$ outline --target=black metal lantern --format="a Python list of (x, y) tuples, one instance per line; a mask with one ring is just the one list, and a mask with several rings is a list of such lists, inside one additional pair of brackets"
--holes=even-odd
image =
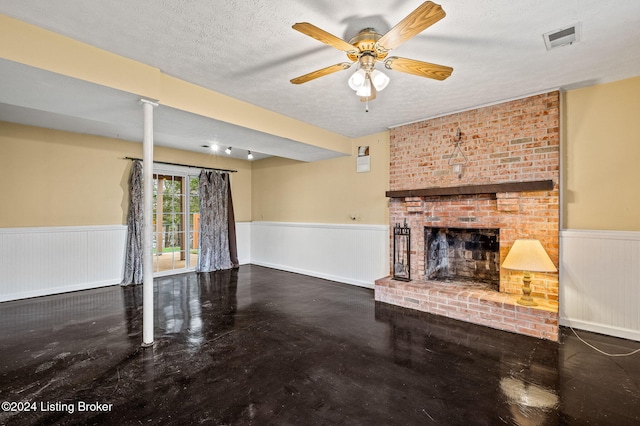
[(398, 223), (394, 228), (393, 253), (393, 280), (410, 281), (410, 230), (405, 219), (404, 226), (401, 227)]

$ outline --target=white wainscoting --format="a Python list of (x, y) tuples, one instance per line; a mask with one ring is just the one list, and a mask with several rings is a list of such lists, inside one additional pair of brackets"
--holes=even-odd
[(31, 228), (8, 228), (0, 229), (0, 302), (45, 295), (101, 287), (120, 283), (122, 279), (127, 226), (110, 226), (47, 227)]
[[(123, 274), (127, 228), (124, 224), (111, 226), (46, 227), (28, 228), (0, 228), (0, 302), (87, 289), (120, 284)], [(237, 222), (236, 227), (238, 246), (238, 256), (240, 264), (250, 264), (250, 256), (251, 222)]]
[(577, 230), (565, 230), (560, 233), (561, 241), (560, 296), (560, 324), (590, 331), (640, 341), (640, 232)]
[[(0, 228), (0, 302), (119, 284), (122, 278), (127, 226), (110, 226), (49, 227), (31, 228)], [(359, 225), (253, 222), (237, 222), (236, 226), (239, 264), (255, 264), (361, 286), (372, 288), (375, 280), (388, 275), (389, 249), (389, 227), (384, 225)]]
[(383, 225), (332, 224), (268, 222), (252, 222), (251, 233), (251, 263), (254, 264), (365, 287), (373, 288), (375, 280), (389, 275), (389, 226)]
[(238, 260), (240, 265), (248, 264), (251, 263), (251, 222), (236, 222), (236, 235), (238, 255)]

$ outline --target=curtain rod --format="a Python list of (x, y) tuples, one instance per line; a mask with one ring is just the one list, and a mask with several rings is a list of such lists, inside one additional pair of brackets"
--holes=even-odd
[[(191, 168), (195, 168), (211, 170), (219, 172), (223, 172), (234, 173), (238, 171), (236, 170), (224, 169), (208, 167), (204, 166), (198, 166), (176, 163), (171, 162), (155, 161), (154, 159), (153, 163), (157, 163), (161, 164), (179, 166)], [(144, 160), (140, 158), (128, 157), (124, 157), (124, 159), (131, 160), (143, 161)]]

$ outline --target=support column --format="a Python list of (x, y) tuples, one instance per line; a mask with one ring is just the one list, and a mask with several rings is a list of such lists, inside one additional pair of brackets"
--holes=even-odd
[(143, 106), (144, 118), (143, 157), (143, 188), (144, 208), (143, 215), (144, 219), (143, 236), (144, 255), (143, 264), (143, 340), (142, 347), (149, 347), (153, 345), (154, 341), (154, 311), (153, 288), (153, 107), (157, 106), (157, 103), (143, 99), (140, 100)]

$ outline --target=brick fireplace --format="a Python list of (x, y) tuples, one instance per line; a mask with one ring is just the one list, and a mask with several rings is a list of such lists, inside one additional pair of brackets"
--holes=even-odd
[[(394, 281), (389, 277), (376, 281), (375, 290), (376, 300), (515, 332), (553, 340), (558, 338), (558, 274), (534, 274), (531, 293), (539, 304), (535, 308), (516, 304), (522, 290), (522, 272), (499, 269), (514, 240), (521, 238), (539, 239), (554, 263), (558, 265), (559, 219), (559, 92), (552, 92), (393, 128), (390, 133), (390, 189), (387, 194), (390, 199), (390, 226), (406, 222), (411, 230), (411, 282)], [(450, 235), (454, 231), (463, 235), (457, 244), (459, 257), (447, 260), (449, 269), (447, 280), (434, 279), (428, 244), (430, 239), (439, 238), (442, 243), (455, 241)], [(495, 250), (495, 255), (475, 253), (470, 248), (480, 247), (480, 238)], [(462, 274), (451, 277), (451, 269)], [(487, 280), (493, 282), (494, 287), (485, 285)], [(485, 237), (473, 236), (479, 232)]]

